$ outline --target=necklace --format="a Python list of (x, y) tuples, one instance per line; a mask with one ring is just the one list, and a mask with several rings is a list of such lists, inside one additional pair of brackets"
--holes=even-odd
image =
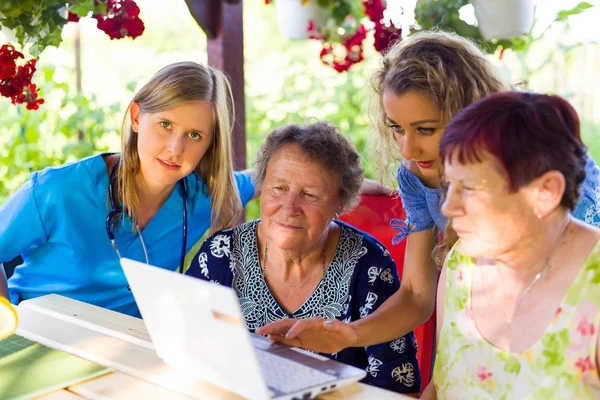
[[(261, 266), (266, 280), (267, 274), (266, 269), (268, 257), (267, 258), (268, 250), (268, 243), (265, 243), (263, 261), (262, 265)], [(323, 249), (322, 254), (322, 275), (321, 279), (323, 278), (327, 269), (326, 258), (326, 245)], [(299, 287), (303, 286), (304, 285), (300, 285)]]
[(567, 217), (567, 221), (554, 243), (551, 250), (545, 260), (542, 268), (538, 271), (534, 277), (519, 296), (516, 301), (510, 318), (508, 322), (509, 328), (511, 327), (516, 314), (522, 302), (531, 289), (544, 277), (547, 272), (550, 268), (550, 261), (556, 250), (558, 246), (560, 241), (564, 238), (566, 230), (570, 224), (570, 217)]

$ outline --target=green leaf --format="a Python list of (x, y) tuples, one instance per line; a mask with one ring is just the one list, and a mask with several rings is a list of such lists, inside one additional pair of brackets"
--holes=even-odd
[(129, 92), (134, 92), (137, 86), (137, 82), (135, 81), (131, 81), (127, 83), (126, 87)]
[(596, 284), (600, 283), (600, 270), (597, 272), (596, 272), (591, 280), (591, 283)]
[(450, 28), (460, 35), (464, 37), (468, 37), (474, 40), (480, 40), (482, 37), (480, 32), (478, 28), (463, 21), (464, 20), (457, 19), (452, 21), (449, 25)]
[(85, 17), (89, 15), (94, 9), (94, 0), (82, 0), (84, 1), (79, 1), (72, 4), (72, 5), (69, 9), (72, 13), (76, 14), (81, 17)]
[(558, 12), (557, 16), (556, 21), (562, 21), (566, 20), (570, 16), (579, 14), (588, 9), (593, 7), (595, 6), (587, 2), (580, 2), (578, 5), (571, 9), (567, 10), (562, 10)]
[(515, 374), (515, 375), (520, 373), (521, 368), (521, 364), (517, 359), (512, 357), (508, 357), (505, 361), (504, 371)]

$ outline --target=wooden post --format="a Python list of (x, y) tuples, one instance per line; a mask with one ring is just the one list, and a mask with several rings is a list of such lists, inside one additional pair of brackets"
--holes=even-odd
[[(75, 62), (76, 84), (76, 91), (78, 94), (82, 92), (82, 79), (81, 56), (81, 38), (80, 25), (77, 21), (74, 28), (74, 44)], [(78, 132), (78, 140), (82, 142), (85, 138), (84, 132), (80, 129)]]
[(236, 121), (233, 131), (233, 146), (234, 166), (236, 170), (246, 169), (245, 107), (244, 92), (244, 66), (243, 43), (243, 15), (242, 0), (185, 0), (192, 15), (206, 34), (208, 39), (208, 64), (223, 71), (231, 80), (235, 110)]

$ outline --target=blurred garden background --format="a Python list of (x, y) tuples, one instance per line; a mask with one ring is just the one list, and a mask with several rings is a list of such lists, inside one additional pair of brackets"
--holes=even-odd
[[(94, 19), (83, 19), (78, 23), (68, 23), (63, 30), (63, 42), (59, 48), (49, 47), (41, 54), (34, 80), (46, 101), (37, 111), (29, 111), (23, 106), (14, 106), (6, 97), (0, 100), (0, 204), (28, 178), (30, 172), (105, 151), (120, 151), (119, 132), (126, 108), (135, 90), (160, 68), (175, 61), (190, 60), (207, 63), (206, 37), (190, 14), (184, 0), (137, 0), (145, 26), (144, 34), (135, 39), (112, 40), (97, 28)], [(275, 127), (285, 123), (305, 121), (312, 118), (334, 122), (349, 136), (363, 155), (367, 176), (375, 178), (369, 139), (372, 134), (367, 110), (371, 93), (369, 78), (378, 65), (380, 56), (370, 45), (365, 48), (365, 60), (341, 74), (319, 60), (320, 42), (312, 40), (291, 41), (282, 37), (278, 31), (274, 7), (263, 0), (244, 0), (244, 29), (246, 96), (246, 129), (249, 166), (263, 138)], [(517, 83), (527, 79), (530, 90), (556, 93), (565, 97), (575, 106), (582, 120), (582, 133), (593, 157), (600, 162), (600, 33), (597, 27), (600, 16), (600, 7), (593, 7), (580, 14), (555, 21), (559, 11), (573, 8), (580, 2), (568, 0), (538, 0), (532, 38), (522, 50), (488, 55), (507, 80)], [(77, 84), (75, 63), (77, 39), (81, 57), (81, 83)], [(400, 1), (409, 19), (414, 8), (415, 0)], [(473, 19), (472, 8), (466, 7), (461, 12), (461, 19)], [(257, 216), (257, 204), (252, 204), (248, 212), (249, 219)], [(0, 43), (6, 42), (6, 36), (0, 33)]]

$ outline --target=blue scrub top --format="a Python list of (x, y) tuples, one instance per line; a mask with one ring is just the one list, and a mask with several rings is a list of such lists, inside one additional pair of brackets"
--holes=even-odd
[[(0, 207), (0, 260), (8, 261), (21, 254), (25, 262), (17, 268), (8, 282), (10, 301), (15, 304), (23, 300), (54, 293), (134, 316), (140, 315), (116, 254), (109, 241), (106, 230), (106, 219), (109, 209), (107, 195), (109, 180), (106, 164), (100, 154), (76, 162), (32, 173), (30, 179)], [(170, 270), (178, 269), (182, 244), (183, 200), (178, 185), (164, 204), (141, 232), (147, 249), (150, 264)], [(205, 184), (193, 173), (186, 178), (188, 193), (188, 235), (186, 253), (198, 241), (210, 226), (211, 207)], [(145, 262), (145, 257), (139, 237), (132, 229), (131, 219), (125, 217), (120, 228), (113, 230), (121, 256)], [(235, 172), (235, 180), (244, 206), (253, 196), (255, 189), (248, 174)]]

